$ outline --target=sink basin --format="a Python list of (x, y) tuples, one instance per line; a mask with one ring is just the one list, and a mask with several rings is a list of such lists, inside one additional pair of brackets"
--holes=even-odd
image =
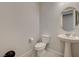
[(69, 34), (61, 34), (57, 36), (61, 41), (65, 43), (65, 48), (64, 53), (64, 57), (72, 57), (72, 52), (71, 47), (71, 43), (79, 43), (79, 37), (78, 36), (74, 36), (73, 34), (73, 36)]
[(64, 34), (60, 34), (59, 36), (58, 34), (58, 39), (59, 37), (61, 41), (67, 41), (73, 43), (79, 43), (79, 37), (77, 36), (68, 36)]

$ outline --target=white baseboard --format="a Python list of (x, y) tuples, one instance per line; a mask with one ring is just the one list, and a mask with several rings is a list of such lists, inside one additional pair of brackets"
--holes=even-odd
[(25, 52), (25, 53), (20, 56), (21, 57), (31, 57), (35, 54), (33, 49), (31, 49)]
[[(35, 56), (35, 52), (34, 49), (31, 49), (25, 52), (25, 53), (20, 56), (21, 57), (34, 57)], [(54, 50), (50, 48), (48, 48), (47, 49), (49, 52), (50, 53), (52, 54), (50, 55), (55, 54), (57, 55), (55, 56), (62, 57), (64, 56), (64, 54), (58, 51)]]
[(64, 54), (58, 51), (54, 50), (50, 48), (47, 48), (47, 49), (51, 54), (55, 53), (55, 54), (59, 56), (57, 57), (63, 57), (64, 55)]

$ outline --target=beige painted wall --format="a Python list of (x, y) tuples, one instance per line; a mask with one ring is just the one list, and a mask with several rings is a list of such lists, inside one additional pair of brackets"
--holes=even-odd
[[(63, 9), (70, 6), (71, 7), (75, 7), (78, 11), (79, 9), (79, 3), (75, 3), (67, 2), (69, 3), (63, 2), (42, 2), (44, 3), (40, 3), (40, 28), (41, 34), (45, 33), (49, 33), (48, 34), (52, 36), (50, 37), (52, 37), (49, 45), (48, 48), (50, 48), (62, 53), (64, 53), (64, 43), (60, 42), (58, 38), (57, 37), (58, 34), (63, 33), (63, 30), (61, 28), (61, 13)], [(79, 43), (75, 44), (72, 44), (72, 50), (73, 56), (78, 56), (79, 58), (79, 50), (78, 52), (79, 48)], [(79, 26), (78, 25), (77, 29), (77, 33), (79, 36), (79, 28), (78, 30)]]
[[(15, 50), (16, 52), (16, 56), (20, 56), (30, 50), (35, 43), (37, 39), (39, 36), (39, 7), (38, 3), (34, 3), (30, 2), (31, 3), (27, 2), (29, 3), (0, 3), (0, 56), (1, 56), (5, 55), (3, 54), (10, 50)], [(35, 41), (34, 39), (33, 43), (29, 43), (28, 40), (30, 37), (34, 37)]]
[[(29, 50), (30, 50), (37, 40), (39, 36), (40, 30), (42, 35), (42, 33), (48, 33), (50, 34), (52, 38), (50, 42), (50, 44), (48, 48), (50, 48), (60, 52), (63, 53), (64, 49), (64, 44), (58, 40), (57, 35), (63, 32), (61, 28), (60, 21), (61, 23), (61, 15), (60, 15), (62, 10), (66, 7), (68, 6), (72, 6), (77, 8), (79, 11), (79, 3), (56, 3), (50, 2), (52, 3), (40, 3), (40, 8), (38, 4), (39, 3), (0, 3), (0, 56), (3, 56), (6, 51), (11, 50), (15, 50), (16, 52), (16, 56), (19, 56), (23, 54)], [(78, 43), (76, 44), (72, 44), (73, 56), (79, 56), (79, 45)], [(33, 36), (35, 40), (34, 39), (33, 43), (29, 43), (28, 41), (29, 37), (32, 37)], [(79, 34), (78, 35), (79, 31), (77, 31), (78, 36)], [(39, 13), (40, 10), (40, 14)], [(38, 24), (40, 23), (40, 25)], [(39, 17), (40, 15), (40, 18)], [(40, 22), (39, 21), (40, 19)], [(77, 28), (78, 30), (78, 27)]]

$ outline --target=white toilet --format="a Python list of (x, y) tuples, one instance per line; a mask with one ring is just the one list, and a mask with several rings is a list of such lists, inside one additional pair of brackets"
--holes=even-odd
[(49, 38), (50, 40), (49, 35), (42, 35), (41, 38), (41, 42), (36, 43), (35, 48), (35, 49), (37, 52), (37, 56), (39, 56), (39, 57), (44, 54), (45, 54), (46, 50), (47, 49), (45, 49), (48, 43), (49, 43)]

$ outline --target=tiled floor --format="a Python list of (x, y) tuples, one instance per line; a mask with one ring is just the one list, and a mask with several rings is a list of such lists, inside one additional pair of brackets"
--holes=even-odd
[(41, 54), (39, 54), (41, 55), (37, 57), (60, 57), (60, 56), (53, 52), (50, 52), (46, 50), (47, 51), (45, 51)]
[(39, 57), (59, 57), (57, 54), (49, 52), (50, 51), (46, 51)]

